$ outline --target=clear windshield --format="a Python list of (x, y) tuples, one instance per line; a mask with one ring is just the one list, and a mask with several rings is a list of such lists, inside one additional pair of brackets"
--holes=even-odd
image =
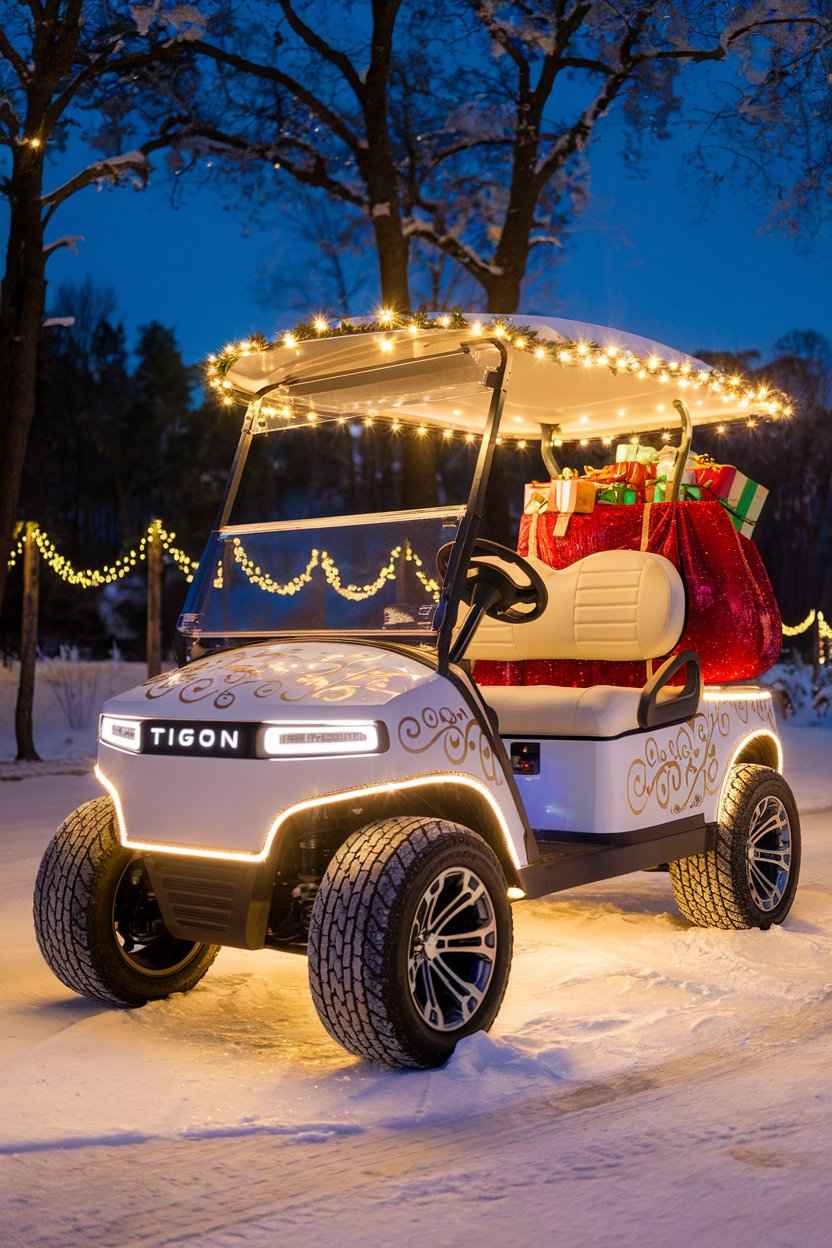
[(436, 575), (436, 555), (441, 546), (454, 539), (464, 507), (443, 508), (257, 525), (232, 525), (212, 533), (178, 623), (181, 632), (193, 636), (272, 635), (277, 633), (349, 631), (364, 634), (421, 635), (430, 641), (440, 588)]

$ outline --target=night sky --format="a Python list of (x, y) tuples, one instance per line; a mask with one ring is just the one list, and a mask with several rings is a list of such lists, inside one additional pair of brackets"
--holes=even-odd
[[(832, 340), (832, 317), (828, 297), (828, 277), (832, 269), (832, 227), (800, 243), (760, 229), (765, 210), (754, 203), (751, 193), (725, 190), (716, 198), (696, 184), (686, 186), (683, 142), (655, 146), (641, 179), (625, 172), (610, 134), (594, 147), (592, 199), (552, 277), (549, 296), (530, 290), (523, 307), (528, 313), (560, 315), (630, 330), (686, 350), (759, 348), (765, 357), (779, 336), (792, 329), (815, 329)], [(172, 205), (168, 179), (161, 167), (148, 190), (88, 190), (69, 200), (56, 217), (50, 235), (84, 234), (78, 257), (62, 249), (48, 263), (51, 292), (63, 281), (78, 281), (89, 275), (96, 283), (113, 287), (131, 340), (137, 327), (154, 318), (174, 327), (186, 358), (194, 362), (227, 341), (260, 330), (271, 333), (297, 321), (305, 306), (297, 300), (297, 244), (277, 224), (253, 226), (213, 188), (185, 186), (180, 208)], [(46, 185), (55, 185), (85, 158), (78, 148), (55, 162)], [(273, 275), (274, 297), (264, 298), (265, 273)], [(371, 310), (377, 301), (374, 293), (356, 313)], [(282, 183), (275, 174), (276, 204)]]

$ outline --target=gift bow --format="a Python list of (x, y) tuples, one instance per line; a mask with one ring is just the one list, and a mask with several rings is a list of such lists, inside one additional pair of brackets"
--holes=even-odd
[(638, 490), (643, 489), (648, 479), (655, 477), (656, 469), (655, 464), (646, 464), (634, 461), (623, 461), (618, 463), (606, 465), (601, 468), (594, 468), (586, 465), (584, 469), (585, 476), (600, 484), (626, 484)]

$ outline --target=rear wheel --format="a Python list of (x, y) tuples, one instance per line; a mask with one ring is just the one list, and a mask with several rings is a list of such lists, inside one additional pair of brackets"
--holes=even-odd
[(113, 805), (108, 796), (83, 804), (64, 821), (46, 851), (37, 876), (34, 899), (35, 930), (42, 955), (58, 978), (68, 987), (86, 997), (117, 1005), (137, 1006), (196, 986), (218, 954), (220, 947), (175, 939), (165, 928), (142, 859), (122, 847), (116, 836)]
[(336, 1041), (358, 1056), (396, 1066), (434, 1067), (448, 1058), (462, 1036), (490, 1027), (499, 1009), (507, 984), (512, 952), (512, 921), (505, 880), (499, 861), (484, 840), (461, 825), (417, 817), (398, 817), (373, 823), (353, 834), (339, 849), (329, 865), (316, 899), (309, 934), (309, 969), (312, 994), (322, 1022)]
[(773, 769), (755, 764), (738, 764), (728, 776), (713, 848), (704, 854), (694, 855), (669, 864), (675, 899), (683, 915), (698, 926), (726, 928), (766, 928), (784, 921), (793, 903), (799, 875), (801, 851), (799, 818), (794, 797), (785, 779)]

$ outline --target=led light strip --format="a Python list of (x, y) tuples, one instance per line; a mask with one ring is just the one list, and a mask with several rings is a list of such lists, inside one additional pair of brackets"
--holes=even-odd
[(783, 766), (783, 754), (782, 743), (776, 733), (768, 729), (760, 729), (752, 732), (742, 738), (735, 748), (730, 761), (727, 767), (721, 788), (716, 817), (721, 818), (725, 795), (730, 781), (731, 771), (748, 745), (755, 740), (762, 738), (766, 738), (774, 744), (777, 755), (776, 770), (782, 774)]
[(353, 800), (383, 794), (392, 794), (429, 785), (460, 785), (474, 790), (487, 801), (498, 823), (510, 860), (517, 870), (522, 865), (505, 816), (487, 787), (476, 778), (458, 773), (438, 773), (359, 788), (345, 790), (318, 798), (305, 800), (291, 805), (277, 815), (270, 827), (263, 847), (256, 853), (241, 851), (221, 851), (129, 839), (120, 796), (116, 786), (97, 764), (93, 772), (99, 782), (113, 799), (120, 841), (125, 848), (146, 852), (163, 853), (186, 857), (241, 862), (254, 864), (264, 862), (268, 857), (280, 827), (295, 814), (348, 800)]

